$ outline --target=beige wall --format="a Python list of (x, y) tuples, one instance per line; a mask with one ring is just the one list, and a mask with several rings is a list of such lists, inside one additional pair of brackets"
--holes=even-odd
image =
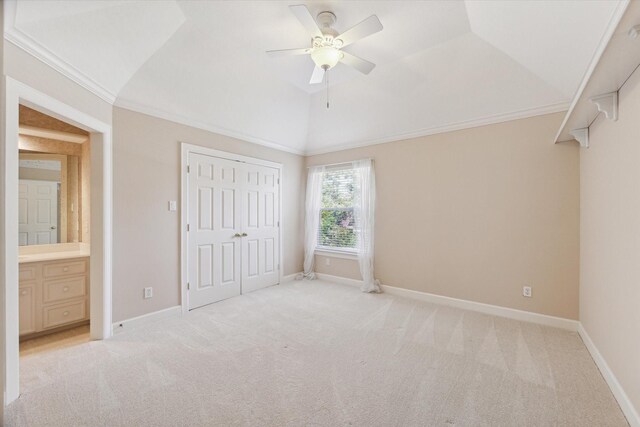
[(580, 316), (582, 324), (627, 394), (636, 410), (640, 412), (640, 263), (638, 257), (640, 253), (640, 165), (640, 72), (636, 71), (619, 92), (619, 118), (617, 122), (608, 121), (601, 114), (590, 128), (590, 148), (581, 150), (580, 158), (581, 178), (581, 227)]
[[(283, 152), (119, 108), (115, 108), (113, 118), (114, 138), (114, 225), (113, 319), (118, 321), (180, 304), (180, 212), (169, 212), (167, 204), (170, 199), (180, 202), (180, 141), (277, 162), (283, 163), (283, 271), (285, 275), (296, 273), (302, 269), (303, 246), (302, 241), (303, 232), (302, 215), (304, 157)], [(143, 300), (143, 287), (154, 286), (154, 298)]]
[[(578, 319), (579, 205), (579, 157), (576, 144), (553, 145), (553, 138), (563, 118), (562, 112), (465, 130), (309, 157), (307, 165), (331, 163), (370, 157), (375, 159), (377, 188), (376, 247), (375, 270), (383, 284), (572, 319)], [(332, 259), (330, 267), (318, 256), (317, 271), (360, 279), (356, 261)], [(533, 286), (533, 298), (523, 298), (521, 288), (526, 285)]]

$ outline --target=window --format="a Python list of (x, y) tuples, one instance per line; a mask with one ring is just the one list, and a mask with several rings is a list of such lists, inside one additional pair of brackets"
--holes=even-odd
[(318, 248), (345, 250), (353, 251), (356, 247), (357, 239), (354, 221), (354, 193), (356, 182), (354, 168), (340, 168), (338, 169), (329, 169), (325, 171), (322, 184), (322, 195), (318, 236)]

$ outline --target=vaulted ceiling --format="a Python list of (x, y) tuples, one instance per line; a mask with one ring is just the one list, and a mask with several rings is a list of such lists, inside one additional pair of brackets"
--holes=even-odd
[(318, 152), (397, 139), (566, 109), (581, 81), (620, 1), (304, 1), (313, 15), (328, 9), (337, 15), (336, 30), (343, 31), (375, 13), (385, 29), (344, 49), (378, 65), (369, 75), (363, 75), (342, 64), (329, 71), (328, 110), (326, 85), (309, 85), (308, 80), (314, 66), (309, 56), (271, 58), (265, 54), (266, 50), (307, 47), (310, 36), (287, 8), (297, 2), (269, 1), (217, 2), (193, 1), (18, 1), (5, 38), (50, 62), (104, 98), (118, 105), (259, 143), (301, 153)]

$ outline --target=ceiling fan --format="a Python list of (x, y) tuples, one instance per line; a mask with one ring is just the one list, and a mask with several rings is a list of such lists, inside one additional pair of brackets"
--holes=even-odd
[(373, 15), (341, 34), (331, 27), (336, 23), (336, 15), (329, 11), (320, 12), (317, 16), (317, 21), (313, 17), (305, 5), (292, 5), (288, 7), (312, 36), (311, 47), (294, 49), (274, 50), (266, 52), (271, 56), (294, 55), (309, 55), (316, 65), (311, 76), (310, 84), (322, 83), (325, 73), (339, 62), (346, 64), (365, 74), (369, 74), (376, 65), (341, 49), (363, 38), (382, 30), (383, 26), (377, 16)]

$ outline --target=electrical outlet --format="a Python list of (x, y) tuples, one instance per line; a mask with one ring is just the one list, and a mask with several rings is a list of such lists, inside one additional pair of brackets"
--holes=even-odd
[(169, 201), (169, 211), (177, 211), (177, 201)]
[(326, 266), (330, 266), (331, 264), (331, 259), (327, 257), (325, 259), (325, 264)]
[(148, 287), (144, 288), (144, 299), (147, 299), (152, 298), (153, 294), (153, 292), (152, 287)]
[(523, 296), (526, 297), (532, 297), (532, 288), (529, 286), (524, 286), (523, 289)]

